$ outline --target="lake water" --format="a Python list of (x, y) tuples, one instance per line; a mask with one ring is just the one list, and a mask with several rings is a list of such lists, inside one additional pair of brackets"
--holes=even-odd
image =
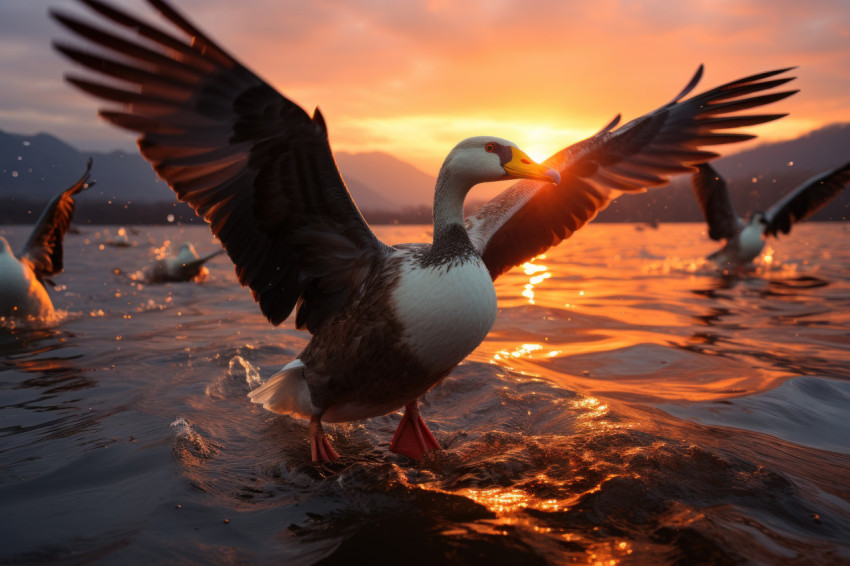
[[(84, 227), (65, 238), (66, 269), (51, 292), (60, 317), (53, 327), (0, 332), (0, 564), (558, 564), (850, 564), (850, 223), (803, 224), (777, 243), (749, 277), (723, 280), (701, 258), (718, 247), (697, 224), (643, 225), (592, 224), (539, 259), (498, 279), (499, 316), (487, 340), (422, 402), (422, 414), (445, 449), (418, 463), (386, 451), (400, 414), (326, 428), (343, 459), (325, 467), (310, 464), (305, 422), (269, 413), (248, 401), (246, 393), (299, 353), (309, 337), (287, 322), (275, 329), (265, 321), (224, 255), (209, 262), (210, 276), (204, 283), (141, 284), (137, 273), (170, 245), (191, 240), (201, 255), (217, 249), (206, 227), (139, 227), (130, 248), (108, 247), (116, 227)], [(387, 242), (428, 240), (430, 227), (381, 227), (375, 230)], [(16, 250), (29, 234), (25, 226), (0, 230)]]

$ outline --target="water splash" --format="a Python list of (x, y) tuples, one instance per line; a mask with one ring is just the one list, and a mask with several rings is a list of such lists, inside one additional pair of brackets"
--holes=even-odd
[(249, 391), (261, 385), (262, 381), (258, 369), (239, 354), (229, 360), (227, 372), (216, 377), (213, 382), (208, 385), (205, 390), (207, 397), (218, 399), (238, 399), (242, 400)]
[(0, 329), (11, 331), (14, 330), (37, 330), (53, 328), (72, 318), (72, 314), (65, 310), (57, 309), (51, 313), (42, 317), (36, 316), (28, 316), (24, 318), (10, 317), (0, 316)]
[(256, 367), (242, 357), (237, 355), (229, 361), (229, 375), (233, 378), (237, 378), (244, 377), (244, 381), (249, 387), (254, 388), (262, 384), (262, 379)]
[(194, 429), (191, 423), (183, 417), (179, 417), (171, 423), (170, 427), (174, 432), (174, 439), (173, 450), (178, 459), (187, 467), (201, 463), (202, 461), (211, 459), (220, 453), (221, 447), (219, 444), (206, 438)]

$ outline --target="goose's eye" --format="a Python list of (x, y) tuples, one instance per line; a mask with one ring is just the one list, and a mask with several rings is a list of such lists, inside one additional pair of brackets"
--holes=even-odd
[(486, 144), (485, 149), (486, 152), (490, 153), (494, 153), (496, 150), (496, 144), (491, 142), (491, 143)]

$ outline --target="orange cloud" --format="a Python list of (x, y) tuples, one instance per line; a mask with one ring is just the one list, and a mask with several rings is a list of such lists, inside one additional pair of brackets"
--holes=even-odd
[[(850, 119), (850, 6), (843, 0), (815, 0), (811, 2), (754, 0), (599, 0), (590, 4), (549, 0), (423, 0), (407, 2), (320, 0), (313, 2), (266, 0), (171, 0), (212, 37), (280, 91), (309, 110), (319, 104), (327, 119), (334, 147), (348, 151), (385, 150), (429, 172), (435, 172), (448, 149), (462, 137), (487, 133), (506, 137), (537, 153), (554, 151), (592, 133), (619, 112), (627, 121), (666, 102), (683, 86), (700, 63), (707, 64), (702, 90), (747, 74), (796, 64), (800, 94), (770, 109), (792, 114), (779, 122), (754, 129), (764, 140), (790, 137), (828, 123)], [(69, 64), (50, 52), (49, 42), (62, 33), (48, 22), (40, 3), (0, 3), (0, 38), (25, 55), (0, 58), (0, 73), (17, 78), (0, 86), (0, 128), (22, 131), (49, 130), (73, 143), (126, 144), (128, 138), (94, 122), (95, 103), (59, 82)], [(138, 0), (132, 1), (130, 8), (161, 21)], [(81, 11), (68, 0), (57, 0), (53, 4)]]

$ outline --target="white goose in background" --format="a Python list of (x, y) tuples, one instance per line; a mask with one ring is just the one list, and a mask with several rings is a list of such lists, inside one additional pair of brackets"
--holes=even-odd
[(74, 195), (95, 184), (89, 180), (92, 162), (89, 158), (85, 172), (77, 182), (55, 195), (44, 209), (20, 254), (16, 257), (6, 239), (0, 236), (0, 317), (16, 321), (49, 321), (54, 315), (54, 307), (43, 282), (50, 282), (48, 278), (60, 273), (63, 269), (63, 238), (70, 225), (75, 209)]
[[(681, 102), (701, 78), (702, 67), (676, 99), (615, 131), (619, 116), (595, 136), (564, 149), (539, 166), (509, 141), (488, 135), (463, 140), (449, 153), (439, 173), (434, 196), (433, 243), (389, 246), (377, 239), (356, 208), (335, 164), (324, 119), (317, 109), (312, 117), (255, 75), (162, 0), (148, 0), (183, 36), (178, 38), (98, 0), (80, 0), (95, 11), (105, 28), (96, 27), (75, 16), (52, 12), (62, 25), (101, 48), (99, 55), (62, 43), (56, 49), (92, 71), (122, 81), (118, 87), (75, 76), (67, 78), (74, 86), (121, 107), (101, 110), (100, 115), (118, 126), (139, 132), (139, 148), (163, 180), (207, 222), (235, 265), (240, 284), (249, 286), (264, 315), (277, 326), (296, 308), (295, 325), (313, 334), (299, 356), (249, 395), (251, 400), (273, 411), (308, 418), (312, 459), (320, 462), (337, 458), (321, 423), (363, 419), (406, 408), (389, 449), (416, 458), (440, 446), (419, 415), (418, 400), (484, 340), (496, 316), (496, 297), (492, 279), (570, 236), (623, 191), (636, 192), (665, 184), (671, 174), (692, 171), (690, 165), (718, 156), (700, 147), (753, 138), (727, 129), (778, 119), (782, 114), (740, 116), (738, 112), (785, 98), (794, 92), (771, 90), (793, 79), (780, 76), (786, 69), (746, 77)], [(467, 218), (462, 217), (464, 197), (475, 184), (509, 178), (524, 178)]]
[(724, 247), (708, 256), (720, 270), (733, 271), (746, 266), (761, 254), (767, 237), (777, 237), (779, 231), (788, 235), (792, 226), (809, 218), (839, 194), (850, 182), (850, 161), (838, 167), (819, 173), (790, 191), (765, 212), (754, 212), (746, 222), (735, 213), (726, 180), (708, 163), (699, 165), (692, 178), (694, 191), (709, 227), (709, 236), (714, 240), (726, 240)]
[(150, 283), (201, 281), (208, 276), (209, 270), (203, 265), (209, 260), (222, 254), (225, 250), (218, 250), (201, 258), (190, 242), (183, 242), (176, 256), (162, 259), (157, 261), (146, 270), (145, 280)]

